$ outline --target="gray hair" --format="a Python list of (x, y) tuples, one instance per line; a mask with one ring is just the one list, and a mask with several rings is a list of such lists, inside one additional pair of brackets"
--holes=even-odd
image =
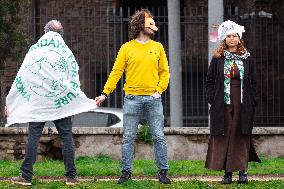
[(50, 21), (46, 24), (44, 28), (44, 32), (46, 33), (50, 31), (51, 31), (59, 33), (63, 38), (64, 31), (61, 23), (57, 20), (52, 20)]

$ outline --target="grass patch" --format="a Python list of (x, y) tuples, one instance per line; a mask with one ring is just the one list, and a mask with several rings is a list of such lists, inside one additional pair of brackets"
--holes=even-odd
[[(94, 158), (88, 157), (80, 157), (76, 159), (76, 163), (77, 173), (78, 176), (116, 176), (120, 175), (121, 171), (121, 166), (120, 161), (114, 160), (107, 156), (99, 156)], [(208, 170), (204, 168), (204, 161), (194, 160), (180, 160), (178, 161), (169, 161), (169, 175), (174, 176), (201, 175), (223, 175), (223, 172), (219, 171), (214, 171)], [(284, 174), (284, 158), (280, 158), (266, 159), (262, 156), (262, 163), (249, 163), (249, 174)], [(62, 161), (51, 160), (46, 158), (44, 161), (35, 163), (34, 168), (35, 176), (64, 176), (64, 165)], [(133, 167), (133, 175), (143, 175), (152, 176), (156, 175), (157, 170), (154, 160), (135, 160)], [(0, 160), (0, 176), (17, 176), (19, 173), (19, 169), (21, 165), (22, 161)]]
[[(243, 185), (237, 184), (236, 182), (230, 185), (223, 186), (218, 183), (214, 182), (191, 181), (183, 182), (174, 182), (170, 185), (162, 185), (155, 181), (129, 181), (121, 185), (116, 184), (114, 181), (96, 181), (80, 183), (80, 184), (72, 187), (64, 185), (64, 182), (41, 182), (37, 180), (33, 180), (33, 188), (48, 189), (104, 189), (145, 189), (202, 189), (248, 189), (252, 188), (263, 189), (284, 189), (284, 181), (268, 181), (264, 182), (254, 181), (249, 182), (249, 184)], [(0, 182), (0, 188), (7, 189), (21, 189), (32, 188), (30, 187), (23, 187), (6, 182)]]

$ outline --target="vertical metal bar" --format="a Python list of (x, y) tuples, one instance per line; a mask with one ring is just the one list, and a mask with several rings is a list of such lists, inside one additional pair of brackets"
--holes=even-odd
[[(168, 39), (166, 34), (168, 30), (167, 29), (168, 26), (167, 17), (168, 19), (167, 15), (166, 11), (167, 11), (166, 7), (164, 7), (163, 16), (163, 20), (162, 20), (164, 24), (163, 30), (164, 36), (164, 42), (163, 44), (165, 45), (165, 49), (167, 53), (167, 55), (169, 55), (168, 50)], [(169, 90), (167, 90), (165, 94), (165, 115), (167, 121), (169, 117), (169, 107), (168, 98)]]
[[(192, 37), (189, 43), (190, 43), (190, 84), (191, 88), (190, 93), (190, 103), (189, 103), (191, 106), (191, 110), (189, 114), (187, 115), (189, 116), (193, 116), (194, 108), (194, 98), (193, 100), (194, 94), (193, 96), (194, 92), (193, 75), (193, 67), (194, 59), (193, 54), (194, 50), (193, 52), (194, 46), (194, 40)], [(192, 33), (193, 28), (191, 27), (187, 28), (189, 29), (190, 33)], [(189, 120), (190, 124), (192, 124), (192, 120)], [(192, 12), (192, 10), (194, 9), (190, 8), (190, 12)], [(193, 24), (190, 21), (189, 23), (188, 25)], [(189, 16), (189, 22), (190, 20), (190, 18)]]
[[(120, 28), (121, 26), (120, 30), (121, 28), (120, 35), (120, 42), (122, 45), (123, 41), (123, 32), (124, 34), (123, 30), (124, 26), (123, 19), (123, 9), (124, 8), (120, 7)], [(121, 90), (121, 107), (123, 107), (123, 101), (124, 103), (123, 98), (124, 100), (123, 87), (124, 77), (123, 75), (120, 82)], [(128, 16), (129, 14), (129, 7), (128, 9)]]
[[(157, 17), (157, 22), (160, 23), (160, 15), (161, 17), (160, 12), (160, 7), (158, 7), (158, 11), (157, 15), (153, 15), (156, 17)], [(161, 34), (159, 31), (158, 36), (158, 41), (162, 43), (161, 40)], [(159, 29), (160, 29), (160, 28), (159, 27)]]
[[(199, 113), (200, 110), (199, 109), (199, 73), (200, 57), (200, 47), (197, 53), (197, 62), (195, 63), (196, 71), (196, 101), (195, 99), (196, 105), (196, 114), (197, 116), (201, 115)], [(202, 41), (200, 39), (200, 35), (197, 36), (198, 41)], [(197, 8), (195, 9), (196, 11), (197, 13)]]
[[(100, 51), (99, 56), (100, 72), (100, 88), (102, 91), (104, 86), (103, 85), (103, 65), (102, 61), (103, 63), (103, 57), (102, 59), (103, 53), (101, 48), (98, 50)], [(102, 23), (103, 23), (101, 19), (102, 19), (102, 13), (101, 15), (102, 9), (101, 5), (99, 8), (99, 26), (103, 26), (102, 25)], [(103, 33), (102, 28), (102, 27), (99, 28), (99, 33), (103, 34), (101, 33)], [(99, 38), (100, 41), (103, 39)], [(99, 43), (102, 44), (104, 43)]]
[(88, 85), (89, 97), (92, 98), (93, 98), (92, 91), (93, 91), (91, 86), (94, 86), (92, 85), (91, 74), (91, 49), (92, 49), (90, 45), (91, 44), (91, 40), (92, 40), (90, 36), (90, 15), (91, 17), (90, 12), (90, 7), (87, 7), (87, 30), (88, 32), (87, 37), (88, 41), (87, 39), (88, 53), (88, 63), (87, 61), (88, 67)]
[(42, 11), (43, 12), (42, 10), (44, 9), (40, 8), (39, 15), (39, 22), (37, 24), (38, 27), (36, 28), (38, 29), (37, 34), (35, 41), (35, 42), (40, 38), (41, 34), (41, 25), (43, 17)]
[[(183, 104), (185, 105), (183, 113), (183, 117), (185, 118), (185, 123), (184, 121), (185, 126), (188, 126), (188, 116), (189, 118), (188, 111), (188, 106), (189, 108), (188, 99), (188, 91), (189, 91), (191, 86), (188, 86), (188, 74), (190, 70), (188, 70), (188, 66), (189, 62), (187, 61), (188, 51), (188, 45), (187, 47), (188, 41), (187, 37), (188, 31), (187, 33), (188, 29), (187, 27), (188, 25), (186, 22), (186, 16), (181, 23), (182, 28), (183, 26), (184, 35), (184, 39), (182, 45), (184, 47), (183, 50), (184, 55), (183, 62), (184, 65), (183, 66), (184, 83), (183, 92), (183, 99), (184, 103)], [(184, 14), (185, 12), (185, 7), (184, 9)]]
[(48, 22), (48, 17), (47, 19), (48, 15), (48, 10), (49, 9), (45, 8), (45, 21), (40, 23), (40, 32), (41, 30), (40, 38), (44, 33), (44, 32), (42, 28), (44, 28), (41, 26), (45, 25), (43, 24)]
[(33, 3), (33, 9), (32, 7), (33, 11), (32, 13), (33, 15), (33, 20), (32, 18), (33, 22), (33, 34), (32, 35), (33, 39), (37, 37), (35, 37), (36, 35), (36, 10), (37, 12), (35, 2), (37, 1), (34, 0)]
[[(113, 19), (112, 18), (113, 22), (113, 52), (112, 56), (114, 57), (113, 60), (115, 59), (115, 55), (117, 51), (117, 44), (116, 46), (117, 40), (117, 26), (116, 28), (117, 23), (116, 19), (117, 19), (116, 13), (116, 9), (117, 8), (113, 7), (113, 15), (112, 13)], [(116, 90), (115, 93), (115, 99), (114, 97), (115, 102), (114, 102), (116, 109), (118, 106), (118, 90)], [(122, 90), (121, 88), (120, 90)]]
[[(277, 51), (277, 76), (280, 78), (280, 67), (281, 69), (280, 64), (280, 25), (281, 24), (277, 23)], [(281, 107), (281, 96), (280, 92), (281, 90), (280, 83), (280, 79), (278, 81), (278, 99), (279, 97), (278, 104), (278, 122), (279, 126), (283, 126), (281, 122), (281, 112), (282, 114)]]
[[(86, 69), (84, 56), (83, 55), (81, 59), (81, 53), (79, 48), (76, 48), (76, 60), (81, 60), (78, 62), (81, 68), (81, 74), (83, 69), (83, 73), (86, 73)], [(80, 41), (79, 35), (82, 36), (82, 40), (83, 40), (81, 43), (83, 47), (84, 50), (84, 34), (78, 33), (80, 31), (76, 30), (75, 35), (75, 41), (74, 46), (77, 47), (80, 42)], [(83, 90), (85, 93), (87, 88), (86, 85), (86, 74), (83, 74), (83, 80), (82, 84), (83, 88)], [(75, 25), (80, 24), (75, 22), (79, 19), (73, 18), (72, 23), (72, 25)], [(79, 13), (79, 9), (77, 7), (77, 9)], [(82, 29), (82, 27), (79, 28)], [(71, 17), (73, 17), (72, 15)], [(79, 14), (80, 16), (80, 13)]]
[(277, 76), (275, 74), (275, 68), (274, 70), (275, 65), (273, 64), (275, 64), (274, 53), (274, 27), (273, 16), (272, 19), (270, 21), (272, 26), (271, 27), (271, 36), (272, 40), (270, 40), (271, 42), (271, 48), (268, 49), (271, 49), (272, 65), (272, 80), (273, 78), (272, 83), (272, 97), (274, 98), (272, 98), (273, 120), (273, 124), (276, 124), (275, 117), (275, 96), (276, 98), (275, 93), (275, 80)]
[[(109, 67), (110, 60), (109, 55), (110, 57), (110, 52), (109, 54), (110, 48), (110, 44), (109, 44), (110, 42), (109, 37), (110, 33), (110, 29), (109, 24), (110, 26), (109, 19), (109, 15), (110, 17), (109, 11), (109, 7), (107, 7), (106, 16), (106, 21), (107, 37), (106, 35), (107, 39), (106, 38), (107, 42), (107, 48), (106, 46), (107, 50), (106, 48), (107, 52), (107, 58), (106, 56), (107, 66), (106, 71), (107, 77), (109, 76), (109, 72), (110, 66)], [(107, 103), (108, 103), (108, 107), (110, 107), (110, 98), (108, 98)]]
[[(264, 122), (264, 105), (263, 100), (260, 101), (261, 113), (261, 123), (263, 126)], [(261, 99), (263, 99), (263, 83), (264, 79), (263, 78), (263, 74), (260, 74), (261, 79), (260, 80), (260, 87), (261, 95)], [(257, 24), (258, 24), (257, 27), (259, 28), (258, 32), (259, 30), (259, 35), (261, 39), (262, 33), (261, 21), (258, 21)], [(264, 64), (262, 64), (263, 62), (263, 53), (261, 48), (260, 51), (261, 51), (259, 56), (260, 56), (261, 69), (263, 70), (263, 68)], [(263, 45), (263, 40), (260, 40), (259, 43), (260, 43), (260, 47), (264, 46)]]
[(95, 73), (94, 77), (95, 91), (95, 96), (99, 95), (101, 91), (98, 91), (98, 86), (99, 84), (97, 82), (97, 58), (96, 54), (97, 56), (96, 37), (97, 32), (95, 32), (96, 30), (97, 19), (96, 14), (96, 9), (94, 6), (93, 10), (94, 14), (93, 19), (93, 25), (92, 23), (93, 31), (93, 54), (94, 70), (94, 75)]
[[(269, 84), (269, 69), (268, 71), (269, 67), (269, 58), (268, 60), (269, 53), (267, 49), (266, 50), (266, 54), (265, 52), (266, 58), (265, 56), (266, 60), (266, 92), (267, 96), (266, 107), (266, 112), (267, 122), (266, 124), (270, 123), (270, 119), (269, 106), (269, 101), (270, 101), (268, 88)], [(268, 31), (267, 20), (265, 20), (265, 42), (266, 44), (264, 45), (268, 45), (269, 43), (268, 37), (267, 35)]]
[[(204, 57), (207, 61), (206, 62), (203, 58), (202, 63), (202, 105), (203, 109), (202, 113), (202, 117), (208, 114), (206, 113), (205, 108), (207, 105), (205, 97), (205, 90), (204, 92), (205, 80), (204, 73), (206, 73), (207, 69), (208, 55), (205, 50), (207, 48), (202, 48), (202, 57)], [(205, 26), (204, 28), (203, 24), (205, 25), (209, 25), (207, 24), (209, 23), (202, 23), (201, 27), (202, 31), (202, 37), (204, 37), (205, 37), (205, 39), (203, 38), (202, 41), (202, 46), (208, 46), (203, 42), (207, 40), (208, 42), (208, 37), (207, 32), (204, 31)], [(204, 12), (205, 7), (203, 7), (202, 12), (202, 17), (206, 16), (205, 15), (205, 10)], [(205, 125), (207, 121), (204, 118), (203, 121), (203, 125)], [(207, 22), (208, 22), (208, 18), (207, 17)], [(208, 26), (206, 28), (207, 30)], [(206, 58), (207, 56), (207, 59)]]

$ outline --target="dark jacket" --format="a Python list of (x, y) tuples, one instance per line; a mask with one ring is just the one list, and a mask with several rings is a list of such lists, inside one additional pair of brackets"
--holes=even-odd
[[(225, 58), (223, 57), (217, 59), (213, 57), (210, 64), (205, 83), (206, 95), (207, 100), (210, 105), (211, 103), (210, 111), (210, 135), (224, 135), (224, 73), (224, 64)], [(243, 101), (241, 107), (241, 115), (240, 122), (243, 135), (251, 135), (254, 119), (254, 115), (256, 103), (256, 70), (254, 61), (249, 57), (243, 61), (244, 65), (243, 93)]]

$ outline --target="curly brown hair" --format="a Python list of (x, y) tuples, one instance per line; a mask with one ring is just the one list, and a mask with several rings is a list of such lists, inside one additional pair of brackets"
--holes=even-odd
[(145, 15), (146, 15), (153, 18), (152, 14), (151, 13), (148, 9), (142, 9), (137, 11), (131, 16), (130, 23), (129, 32), (131, 40), (132, 39), (136, 39), (139, 35), (140, 31), (143, 31), (145, 27)]
[[(219, 45), (219, 47), (215, 50), (214, 55), (215, 58), (219, 58), (223, 56), (224, 52), (224, 51), (228, 49), (228, 46), (227, 46), (225, 41), (226, 39)], [(240, 42), (237, 46), (237, 50), (236, 54), (238, 55), (242, 55), (245, 54), (246, 50), (246, 48), (245, 48), (243, 40), (240, 40)]]

